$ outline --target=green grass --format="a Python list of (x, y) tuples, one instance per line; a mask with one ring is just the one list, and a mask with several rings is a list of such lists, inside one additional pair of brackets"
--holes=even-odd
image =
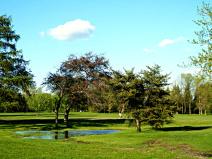
[[(120, 129), (121, 131), (117, 133), (104, 135), (96, 135), (72, 137), (68, 139), (56, 140), (37, 140), (23, 139), (22, 136), (14, 134), (16, 130), (42, 129), (54, 126), (50, 123), (42, 124), (37, 123), (29, 124), (0, 124), (0, 159), (17, 158), (17, 159), (28, 158), (32, 159), (49, 158), (64, 158), (71, 159), (69, 158), (84, 159), (88, 158), (95, 159), (102, 158), (115, 159), (135, 159), (139, 158), (152, 159), (170, 159), (177, 158), (181, 159), (206, 158), (212, 158), (212, 115), (205, 116), (193, 115), (176, 115), (172, 122), (164, 126), (164, 129), (158, 130), (153, 129), (147, 125), (143, 125), (142, 129), (142, 133), (136, 133), (134, 126), (129, 128), (127, 123), (120, 124), (108, 123), (92, 125), (75, 125), (70, 129)], [(45, 113), (9, 113), (1, 114), (0, 115), (0, 120), (11, 120), (44, 119), (53, 119), (55, 114)], [(103, 114), (82, 112), (84, 113), (71, 113), (71, 118), (95, 118), (106, 119), (117, 118), (118, 114)]]
[[(36, 113), (33, 112), (29, 113), (0, 113), (0, 120), (19, 120), (36, 119), (54, 119), (54, 113), (44, 113), (46, 112)], [(71, 117), (69, 118), (85, 118), (102, 119), (114, 119), (119, 117), (118, 114), (119, 113), (100, 113), (82, 112), (71, 112), (69, 116)], [(60, 119), (63, 119), (63, 113), (60, 113), (59, 116)]]

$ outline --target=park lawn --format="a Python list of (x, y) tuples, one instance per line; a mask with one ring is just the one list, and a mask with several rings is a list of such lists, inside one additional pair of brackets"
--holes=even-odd
[[(212, 158), (212, 115), (205, 116), (193, 115), (177, 115), (170, 123), (165, 125), (163, 129), (159, 130), (155, 130), (147, 125), (142, 126), (142, 133), (136, 133), (135, 128), (133, 127), (129, 127), (127, 123), (119, 124), (111, 124), (113, 123), (93, 126), (75, 126), (70, 129), (117, 129), (122, 131), (113, 134), (84, 136), (72, 137), (68, 139), (54, 140), (24, 139), (20, 136), (15, 134), (15, 130), (28, 130), (33, 128), (42, 129), (46, 124), (0, 124), (0, 159), (17, 158), (17, 159), (26, 158), (30, 158), (34, 159), (41, 158), (73, 158), (80, 159), (89, 158), (93, 159), (98, 158), (124, 159), (143, 158), (161, 158), (166, 159), (178, 158), (182, 159), (191, 158)], [(94, 112), (93, 117), (96, 118), (100, 118), (115, 117), (112, 115), (98, 114)], [(86, 118), (87, 115), (91, 115), (87, 118), (91, 118), (92, 113), (73, 113), (75, 117), (79, 114), (79, 118)], [(21, 120), (21, 116), (19, 116), (15, 119)], [(14, 121), (14, 115), (12, 117)]]
[[(0, 120), (16, 120), (39, 119), (54, 119), (54, 115), (56, 115), (52, 112), (28, 112), (26, 113), (0, 113)], [(69, 116), (69, 117), (74, 119), (75, 118), (84, 118), (101, 119), (115, 119), (119, 117), (118, 114), (119, 113), (100, 113), (82, 112), (71, 112)], [(59, 119), (63, 119), (63, 113), (59, 113)]]

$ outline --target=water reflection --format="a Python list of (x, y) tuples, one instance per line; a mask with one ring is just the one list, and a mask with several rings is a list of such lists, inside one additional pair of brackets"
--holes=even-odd
[(109, 134), (114, 133), (120, 131), (118, 130), (80, 130), (76, 131), (72, 130), (68, 131), (41, 131), (29, 130), (27, 131), (16, 131), (16, 134), (24, 136), (23, 138), (34, 139), (66, 139), (72, 136), (76, 136), (93, 135)]

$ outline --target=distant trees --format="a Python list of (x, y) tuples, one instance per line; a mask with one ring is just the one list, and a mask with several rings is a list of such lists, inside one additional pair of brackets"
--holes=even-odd
[(42, 90), (42, 88), (37, 88), (39, 89), (34, 88), (32, 89), (31, 87), (30, 92), (31, 96), (27, 96), (25, 97), (28, 105), (29, 107), (29, 111), (36, 112), (41, 112), (43, 111), (52, 112), (54, 109), (55, 100), (57, 99), (57, 96), (50, 93), (44, 93)]
[(176, 107), (176, 113), (182, 113), (182, 114), (184, 113), (183, 104), (183, 95), (181, 89), (179, 85), (175, 84), (174, 86), (173, 84), (172, 90), (170, 92), (170, 100), (172, 101), (173, 105), (177, 106)]
[(21, 51), (16, 49), (16, 43), (19, 39), (20, 37), (13, 29), (11, 22), (11, 18), (4, 15), (0, 17), (0, 111), (27, 111), (27, 104), (22, 92), (25, 92), (29, 97), (30, 95), (28, 89), (33, 83), (32, 78), (33, 76), (27, 68), (28, 62), (24, 60)]
[(191, 114), (192, 113), (191, 111), (192, 99), (193, 101), (192, 97), (193, 98), (192, 94), (193, 82), (193, 76), (190, 74), (181, 74), (182, 86), (183, 103), (183, 113), (187, 113)]
[(182, 74), (181, 77), (181, 85), (177, 85), (177, 84), (172, 87), (170, 95), (170, 98), (177, 108), (177, 112), (182, 114), (186, 114), (199, 113), (200, 115), (205, 114), (212, 111), (212, 86), (211, 82), (203, 78), (198, 76), (194, 76), (190, 74)]

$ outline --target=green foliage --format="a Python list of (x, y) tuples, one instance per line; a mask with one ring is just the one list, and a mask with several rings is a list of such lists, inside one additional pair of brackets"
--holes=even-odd
[(175, 84), (170, 92), (170, 99), (172, 102), (174, 106), (175, 104), (176, 110), (176, 112), (179, 113), (179, 112), (183, 113), (183, 98), (181, 90), (179, 86), (179, 85), (176, 84), (176, 86)]
[[(45, 84), (53, 91), (57, 94), (59, 98), (56, 102), (55, 111), (57, 116), (62, 100), (65, 99), (67, 103), (64, 112), (64, 121), (68, 123), (68, 116), (71, 109), (79, 110), (78, 107), (82, 107), (82, 105), (94, 105), (98, 106), (104, 99), (99, 96), (99, 89), (96, 87), (100, 87), (101, 83), (104, 78), (110, 78), (109, 64), (107, 60), (102, 56), (95, 55), (91, 53), (89, 53), (79, 57), (72, 55), (67, 59), (69, 60), (64, 61), (58, 70), (55, 74), (50, 73), (46, 80)], [(102, 104), (99, 105), (102, 106)]]
[(203, 48), (197, 57), (194, 57), (194, 56), (190, 58), (191, 60), (192, 65), (199, 67), (201, 69), (201, 73), (204, 75), (205, 75), (210, 79), (212, 78), (211, 73), (212, 75), (212, 7), (210, 3), (209, 4), (203, 3), (201, 7), (202, 8), (198, 8), (198, 12), (200, 16), (200, 19), (195, 21), (195, 22), (200, 28), (200, 30), (195, 32), (196, 37), (197, 38), (192, 40), (193, 44), (197, 44), (201, 46)]
[(177, 85), (174, 85), (172, 89), (171, 88), (170, 98), (175, 106), (177, 106), (177, 112), (179, 113), (186, 114), (197, 113), (200, 115), (210, 113), (212, 110), (212, 100), (211, 102), (212, 96), (212, 83), (203, 77), (199, 76), (194, 76), (190, 74), (182, 74), (181, 77), (181, 86)]
[(48, 93), (36, 93), (38, 94), (34, 94), (29, 97), (27, 97), (27, 103), (29, 106), (30, 111), (40, 112), (42, 111), (46, 111), (50, 112), (54, 111), (56, 96)]
[(111, 85), (114, 92), (118, 100), (120, 112), (127, 112), (136, 120), (137, 131), (141, 131), (140, 126), (141, 128), (141, 122), (144, 121), (148, 122), (152, 126), (158, 128), (162, 126), (169, 118), (173, 116), (175, 108), (171, 103), (169, 96), (169, 92), (166, 89), (168, 79), (168, 75), (166, 73), (165, 75), (161, 74), (160, 66), (156, 65), (152, 67), (147, 67), (147, 70), (142, 71), (140, 74), (134, 74), (133, 70), (127, 71), (123, 74), (119, 72), (114, 72), (114, 76), (111, 81)]
[(114, 72), (114, 76), (112, 80), (110, 81), (110, 85), (111, 85), (115, 95), (117, 98), (120, 109), (120, 113), (122, 113), (125, 111), (133, 117), (136, 121), (137, 131), (140, 132), (141, 130), (141, 120), (142, 122), (141, 116), (143, 105), (144, 95), (144, 91), (143, 82), (141, 78), (138, 75), (134, 74), (133, 70), (132, 70), (127, 71), (126, 69), (124, 74), (123, 74), (119, 72)]
[(162, 126), (170, 117), (173, 117), (175, 108), (171, 103), (169, 96), (169, 93), (166, 88), (169, 84), (168, 83), (168, 78), (169, 80), (168, 74), (161, 74), (161, 71), (160, 66), (156, 65), (152, 67), (147, 67), (147, 69), (142, 72), (144, 84), (145, 92), (145, 97), (144, 106), (145, 108), (143, 113), (143, 117), (148, 123), (154, 127), (158, 128)]
[(183, 91), (182, 89), (183, 99), (183, 113), (187, 113), (191, 114), (192, 112), (191, 104), (192, 104), (193, 97), (192, 93), (194, 78), (191, 74), (181, 74), (182, 83), (182, 87)]
[(26, 111), (27, 109), (26, 103), (22, 94), (22, 92), (26, 92), (28, 95), (28, 86), (32, 85), (33, 83), (32, 79), (32, 75), (28, 69), (26, 67), (28, 63), (28, 62), (23, 59), (23, 54), (22, 56), (21, 51), (16, 49), (16, 43), (20, 37), (20, 36), (16, 34), (12, 27), (11, 20), (11, 18), (6, 16), (0, 16), (0, 95), (0, 106), (3, 112), (4, 111)]
[(195, 93), (195, 97), (194, 101), (196, 105), (196, 109), (197, 108), (200, 115), (204, 113), (205, 114), (207, 114), (207, 112), (211, 112), (212, 110), (212, 83), (210, 82), (206, 82), (200, 81), (202, 82), (197, 83)]

